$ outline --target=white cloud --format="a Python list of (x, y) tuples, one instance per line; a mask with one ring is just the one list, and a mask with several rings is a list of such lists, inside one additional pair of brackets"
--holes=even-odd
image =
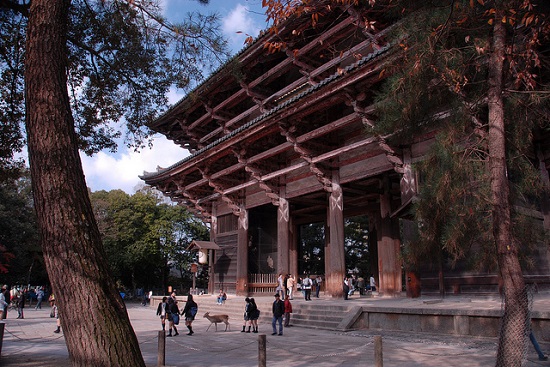
[(186, 96), (186, 94), (178, 90), (174, 87), (170, 89), (167, 96), (168, 98), (168, 104), (172, 106), (178, 102)]
[(231, 46), (234, 51), (238, 51), (245, 46), (244, 42), (248, 34), (256, 38), (262, 28), (256, 21), (253, 16), (257, 17), (257, 14), (250, 12), (248, 7), (238, 3), (228, 14), (227, 16), (222, 19), (222, 28), (223, 32), (229, 40)]
[(138, 176), (143, 175), (143, 171), (155, 172), (158, 166), (165, 168), (181, 160), (189, 155), (188, 151), (183, 149), (167, 139), (163, 136), (155, 138), (153, 149), (146, 148), (138, 154), (129, 148), (116, 155), (111, 155), (107, 153), (101, 152), (91, 157), (86, 156), (81, 153), (82, 164), (86, 178), (87, 185), (92, 191), (120, 189), (132, 195), (138, 186), (145, 183)]
[[(125, 149), (123, 144), (119, 149), (119, 153), (115, 154), (101, 152), (91, 157), (81, 154), (82, 162), (87, 184), (91, 191), (121, 189), (132, 195), (138, 186), (145, 183), (137, 177), (142, 175), (144, 171), (152, 172), (156, 171), (157, 166), (167, 167), (179, 161), (189, 155), (188, 151), (176, 145), (164, 137), (159, 135), (155, 140), (153, 148), (137, 153), (130, 149)], [(233, 52), (237, 52), (243, 48), (245, 39), (249, 35), (256, 37), (263, 28), (261, 24), (265, 20), (260, 1), (247, 1), (247, 6), (237, 3), (230, 11), (225, 7), (234, 5), (230, 2), (211, 0), (208, 6), (199, 5), (199, 1), (161, 0), (162, 6), (169, 20), (176, 21), (183, 19), (185, 13), (192, 11), (199, 11), (203, 13), (218, 12), (222, 17), (222, 31), (229, 41), (229, 45)], [(169, 104), (177, 103), (184, 97), (182, 93), (173, 89), (169, 93)]]

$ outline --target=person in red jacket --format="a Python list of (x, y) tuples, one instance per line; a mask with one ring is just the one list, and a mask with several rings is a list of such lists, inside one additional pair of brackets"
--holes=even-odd
[(289, 297), (286, 297), (284, 301), (284, 327), (289, 327), (290, 319), (291, 316), (290, 315), (292, 312), (292, 305), (289, 299)]

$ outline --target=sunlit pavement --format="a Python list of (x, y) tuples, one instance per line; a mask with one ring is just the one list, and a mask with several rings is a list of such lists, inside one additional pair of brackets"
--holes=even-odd
[[(457, 337), (446, 335), (417, 334), (396, 332), (362, 331), (340, 332), (296, 327), (285, 328), (283, 336), (271, 336), (271, 324), (259, 324), (259, 334), (240, 332), (242, 320), (231, 320), (231, 331), (223, 332), (223, 325), (216, 331), (213, 326), (206, 332), (209, 322), (203, 318), (199, 318), (193, 323), (195, 334), (188, 337), (184, 324), (179, 325), (180, 335), (166, 338), (166, 366), (202, 367), (207, 366), (258, 366), (258, 340), (261, 333), (266, 335), (267, 366), (327, 366), (374, 366), (374, 335), (381, 335), (383, 346), (383, 363), (384, 367), (408, 366), (412, 367), (429, 366), (494, 366), (497, 344), (496, 338)], [(25, 319), (16, 319), (16, 312), (10, 311), (6, 321), (0, 366), (69, 366), (69, 359), (63, 335), (53, 333), (56, 327), (55, 319), (49, 317), (49, 307), (41, 310), (25, 309)], [(147, 366), (156, 366), (158, 355), (158, 332), (162, 328), (154, 309), (136, 304), (128, 304), (128, 312)], [(393, 302), (399, 302), (407, 307), (422, 307), (423, 303), (417, 300), (395, 299), (382, 300), (367, 299), (363, 301), (381, 306)], [(540, 361), (529, 343), (526, 366), (550, 366), (549, 361)], [(499, 303), (486, 301), (462, 303), (458, 306), (485, 309), (489, 307), (499, 307)], [(540, 301), (537, 306), (549, 311), (550, 297)], [(214, 298), (206, 297), (198, 300), (200, 310), (202, 302), (215, 302)], [(542, 350), (549, 352), (550, 344), (541, 342)], [(451, 307), (446, 303), (441, 303), (440, 307)], [(313, 302), (328, 302), (321, 298)]]

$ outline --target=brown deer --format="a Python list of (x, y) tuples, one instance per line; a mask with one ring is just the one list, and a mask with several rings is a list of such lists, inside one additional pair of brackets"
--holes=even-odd
[(203, 317), (208, 319), (211, 323), (206, 330), (207, 332), (213, 323), (214, 324), (217, 332), (217, 323), (221, 323), (221, 322), (225, 323), (226, 326), (224, 331), (227, 331), (228, 326), (230, 330), (230, 325), (228, 320), (230, 316), (224, 314), (220, 315), (210, 315), (209, 312), (206, 312)]

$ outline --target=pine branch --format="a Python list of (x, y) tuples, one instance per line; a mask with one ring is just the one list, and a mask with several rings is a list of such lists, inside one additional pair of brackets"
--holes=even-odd
[(19, 1), (15, 0), (0, 0), (0, 9), (9, 9), (14, 11), (26, 17), (30, 16), (29, 15), (29, 12), (31, 0), (29, 0), (26, 2), (20, 3)]

